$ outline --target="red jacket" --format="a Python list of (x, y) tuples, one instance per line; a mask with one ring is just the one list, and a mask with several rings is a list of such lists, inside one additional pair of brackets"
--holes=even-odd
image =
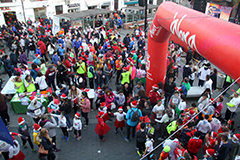
[(120, 54), (121, 52), (121, 51), (119, 47), (117, 46), (112, 46), (113, 50), (113, 53), (115, 53), (115, 50), (118, 50)]
[(193, 138), (192, 137), (188, 143), (187, 148), (187, 149), (189, 152), (194, 153), (198, 153), (199, 149), (202, 148), (202, 143), (203, 143), (201, 139), (194, 137)]
[(48, 68), (45, 74), (46, 80), (48, 83), (49, 79), (48, 78), (50, 78), (52, 80), (54, 80), (55, 76), (55, 69), (51, 71), (49, 68)]
[(153, 103), (157, 103), (157, 100), (161, 98), (160, 97), (159, 93), (153, 90), (152, 89), (149, 93), (149, 97), (151, 102)]
[(45, 54), (46, 52), (46, 46), (44, 42), (40, 40), (40, 41), (36, 44), (40, 46), (40, 48), (41, 54)]

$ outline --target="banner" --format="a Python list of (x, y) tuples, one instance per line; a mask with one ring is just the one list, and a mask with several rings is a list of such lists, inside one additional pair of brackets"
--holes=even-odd
[(54, 35), (58, 32), (60, 31), (60, 26), (59, 17), (54, 16), (53, 19), (53, 25), (52, 32)]
[[(0, 118), (0, 140), (5, 142), (11, 145), (13, 145), (13, 139), (5, 125), (1, 117)], [(1, 144), (0, 145), (4, 145), (1, 141)]]
[(220, 18), (220, 19), (228, 21), (229, 20), (232, 8), (233, 7), (229, 7), (216, 4), (208, 2), (206, 6), (205, 14), (218, 18)]

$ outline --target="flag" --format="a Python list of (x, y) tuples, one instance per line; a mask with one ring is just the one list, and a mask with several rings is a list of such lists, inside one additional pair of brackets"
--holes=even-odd
[(0, 140), (4, 141), (9, 144), (13, 146), (13, 139), (5, 125), (1, 117), (0, 118)]

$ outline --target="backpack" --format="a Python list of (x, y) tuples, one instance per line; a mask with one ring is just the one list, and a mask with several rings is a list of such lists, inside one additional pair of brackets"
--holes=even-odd
[(139, 110), (138, 109), (135, 113), (131, 108), (131, 110), (133, 113), (131, 119), (132, 122), (135, 122), (139, 120), (139, 113), (138, 115)]

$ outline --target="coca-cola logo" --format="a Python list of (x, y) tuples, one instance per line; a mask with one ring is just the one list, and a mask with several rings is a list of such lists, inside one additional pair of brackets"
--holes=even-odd
[(176, 19), (176, 17), (178, 13), (178, 12), (174, 15), (174, 19), (170, 26), (170, 30), (173, 35), (177, 35), (176, 36), (190, 47), (196, 51), (198, 52), (198, 50), (196, 46), (195, 40), (196, 38), (196, 34), (194, 34), (190, 36), (189, 37), (190, 33), (191, 32), (187, 31), (180, 30), (180, 26), (182, 22), (187, 15), (186, 13), (181, 19), (179, 18)]

